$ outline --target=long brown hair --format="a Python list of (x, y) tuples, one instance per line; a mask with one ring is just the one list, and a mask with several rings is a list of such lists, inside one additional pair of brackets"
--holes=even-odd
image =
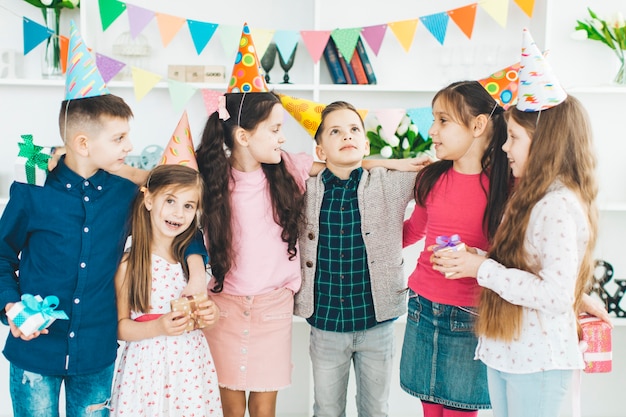
[[(558, 180), (577, 195), (587, 213), (590, 235), (585, 254), (581, 262), (576, 283), (574, 309), (578, 310), (582, 295), (589, 286), (594, 267), (593, 255), (597, 234), (597, 209), (595, 203), (598, 190), (595, 174), (596, 161), (593, 145), (592, 134), (586, 111), (576, 98), (569, 96), (564, 102), (541, 112), (523, 112), (513, 108), (507, 110), (506, 116), (524, 128), (531, 139), (526, 169), (508, 203), (503, 221), (495, 236), (489, 256), (505, 266), (537, 273), (529, 264), (524, 244), (532, 209), (546, 194), (549, 186)], [(523, 317), (523, 307), (509, 303), (491, 290), (482, 289), (477, 328), (478, 335), (509, 341), (520, 335)]]
[[(207, 120), (197, 152), (198, 165), (206, 184), (204, 225), (207, 229), (208, 248), (210, 255), (211, 270), (215, 280), (214, 292), (222, 292), (225, 277), (233, 265), (236, 257), (232, 247), (232, 214), (229, 184), (232, 174), (229, 156), (234, 146), (233, 134), (237, 126), (249, 131), (254, 131), (260, 123), (267, 119), (276, 105), (280, 105), (280, 99), (272, 92), (266, 93), (230, 93), (225, 95), (225, 107), (231, 116), (226, 120), (219, 119), (219, 112), (214, 112)], [(269, 186), (270, 197), (272, 202), (274, 220), (282, 229), (281, 238), (287, 245), (286, 256), (293, 260), (297, 253), (298, 228), (303, 218), (303, 195), (297, 183), (286, 167), (284, 160), (277, 164), (261, 164)]]
[[(483, 227), (488, 238), (493, 237), (497, 228), (500, 223), (511, 185), (510, 171), (506, 154), (502, 149), (507, 137), (506, 124), (503, 115), (503, 110), (478, 81), (461, 81), (453, 83), (439, 91), (432, 100), (433, 105), (438, 99), (457, 124), (469, 127), (472, 119), (482, 114), (489, 115), (488, 134), (491, 138), (481, 160), (482, 174), (489, 176), (489, 190), (483, 190), (487, 197), (487, 204), (483, 218)], [(431, 190), (442, 175), (452, 168), (453, 161), (447, 160), (441, 160), (427, 166), (417, 174), (415, 196), (417, 204), (424, 206)]]
[[(150, 215), (144, 204), (144, 192), (139, 192), (132, 206), (131, 228), (132, 244), (127, 257), (127, 267), (125, 280), (128, 280), (128, 295), (130, 309), (139, 312), (148, 313), (150, 308), (151, 282), (152, 278), (151, 255), (152, 229)], [(196, 188), (199, 192), (198, 213), (201, 214), (204, 184), (200, 175), (195, 169), (179, 165), (163, 165), (153, 168), (143, 189), (154, 195), (174, 189)], [(181, 263), (185, 276), (188, 276), (188, 268), (184, 258), (184, 253), (199, 228), (197, 215), (190, 226), (183, 232), (174, 238), (172, 245), (172, 254), (176, 261)]]

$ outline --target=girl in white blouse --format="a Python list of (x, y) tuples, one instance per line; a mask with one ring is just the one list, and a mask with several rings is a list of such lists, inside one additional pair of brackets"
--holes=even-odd
[(489, 258), (469, 252), (439, 253), (433, 255), (434, 268), (444, 273), (454, 273), (451, 278), (473, 276), (483, 288), (477, 328), (480, 337), (475, 356), (487, 365), (490, 397), (495, 417), (557, 417), (574, 370), (583, 368), (582, 356), (578, 348), (576, 316), (593, 273), (593, 252), (597, 231), (595, 159), (590, 128), (586, 113), (579, 101), (570, 96), (554, 107), (536, 112), (525, 112), (513, 107), (507, 111), (508, 137), (502, 149), (507, 153), (512, 171), (518, 182), (508, 204), (503, 221), (494, 238)]

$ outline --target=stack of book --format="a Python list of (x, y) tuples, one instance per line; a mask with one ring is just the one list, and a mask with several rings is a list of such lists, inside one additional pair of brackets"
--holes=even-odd
[(324, 50), (324, 57), (334, 84), (376, 84), (376, 78), (370, 61), (368, 57), (363, 43), (360, 37), (357, 42), (355, 50), (349, 63), (338, 50), (331, 36)]

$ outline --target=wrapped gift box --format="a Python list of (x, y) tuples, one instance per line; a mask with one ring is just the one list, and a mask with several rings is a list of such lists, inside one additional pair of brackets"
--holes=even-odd
[(202, 293), (183, 297), (171, 301), (171, 311), (182, 311), (191, 318), (187, 323), (187, 327), (186, 331), (191, 331), (197, 329), (201, 329), (207, 326), (209, 324), (196, 315), (199, 309), (198, 305), (208, 299), (207, 293)]
[(48, 169), (48, 162), (52, 154), (52, 148), (39, 146), (34, 144), (32, 135), (21, 135), (23, 142), (18, 143), (19, 151), (15, 166), (15, 181), (35, 185), (43, 186), (47, 177)]
[(585, 365), (584, 371), (588, 373), (603, 373), (612, 371), (612, 341), (611, 328), (609, 324), (596, 317), (584, 314), (579, 317), (579, 321), (582, 332), (581, 348)]
[[(433, 247), (433, 251), (466, 251), (466, 246), (460, 239), (459, 235), (455, 234), (449, 237), (447, 236), (439, 236), (435, 239), (437, 244)], [(447, 278), (455, 274), (453, 273), (444, 273)]]
[(33, 296), (29, 294), (24, 294), (21, 301), (14, 304), (6, 314), (25, 336), (29, 336), (35, 332), (48, 328), (56, 319), (70, 319), (63, 310), (55, 310), (59, 302), (58, 297), (54, 296), (48, 296), (43, 299), (40, 295)]

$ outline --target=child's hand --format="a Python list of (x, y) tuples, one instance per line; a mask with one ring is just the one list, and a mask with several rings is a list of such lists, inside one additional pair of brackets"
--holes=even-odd
[(430, 157), (424, 156), (412, 158), (405, 158), (394, 161), (395, 165), (394, 169), (401, 171), (412, 172), (417, 172), (432, 162)]
[[(24, 335), (10, 318), (7, 317), (8, 322), (10, 327), (11, 334), (16, 338), (20, 338), (23, 340), (28, 341), (36, 338), (42, 334), (48, 334), (48, 329), (40, 330), (42, 331), (37, 331), (32, 334), (28, 336)], [(15, 303), (8, 303), (5, 307), (5, 312), (9, 310)]]
[(581, 311), (587, 313), (600, 319), (607, 323), (612, 327), (613, 327), (610, 317), (603, 303), (599, 299), (594, 298), (587, 294), (583, 294), (582, 300)]
[(180, 311), (175, 312), (170, 312), (163, 315), (158, 319), (161, 329), (161, 334), (168, 336), (177, 336), (182, 334), (186, 331), (187, 323), (190, 319), (184, 312)]
[(197, 317), (207, 323), (207, 327), (209, 328), (215, 325), (219, 319), (220, 315), (220, 311), (218, 306), (210, 299), (199, 304), (199, 308), (196, 312)]
[(455, 279), (471, 277), (475, 278), (480, 265), (485, 261), (486, 257), (475, 253), (477, 251), (468, 249), (467, 251), (434, 251), (430, 259), (433, 269), (444, 274), (449, 273), (447, 279)]

